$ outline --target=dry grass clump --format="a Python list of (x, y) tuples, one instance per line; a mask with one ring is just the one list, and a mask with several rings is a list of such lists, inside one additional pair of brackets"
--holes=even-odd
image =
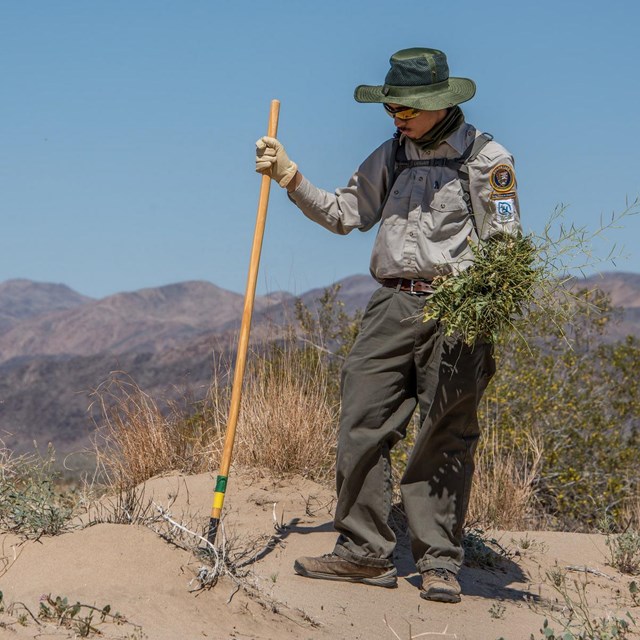
[[(134, 487), (154, 476), (176, 470), (189, 474), (216, 470), (224, 442), (230, 394), (227, 382), (233, 378), (228, 371), (223, 375), (215, 376), (206, 399), (196, 403), (170, 403), (164, 408), (126, 376), (116, 373), (93, 393), (102, 411), (103, 419), (96, 432), (96, 451), (103, 483), (121, 490)], [(337, 408), (330, 402), (328, 393), (329, 375), (324, 363), (293, 343), (286, 343), (263, 354), (251, 353), (243, 387), (242, 404), (235, 437), (234, 463), (270, 469), (276, 473), (300, 473), (320, 480), (331, 471), (336, 438)]]
[(235, 458), (239, 464), (267, 468), (278, 474), (287, 473), (300, 473), (319, 480), (332, 471), (335, 450), (338, 408), (330, 402), (327, 390), (330, 383), (328, 370), (319, 359), (310, 357), (308, 352), (289, 343), (266, 356), (257, 357), (249, 368), (246, 381), (236, 440)]
[(498, 426), (494, 425), (483, 437), (476, 459), (476, 465), (467, 521), (473, 523), (480, 523), (483, 527), (500, 529), (517, 530), (530, 527), (537, 511), (535, 484), (537, 480), (543, 453), (541, 445), (533, 436), (528, 436), (519, 449), (514, 445), (507, 446), (501, 441)]
[(624, 502), (621, 511), (621, 521), (627, 523), (628, 527), (637, 531), (640, 531), (640, 494), (637, 490), (634, 495), (629, 496)]
[(101, 481), (120, 490), (131, 488), (158, 474), (176, 470), (188, 473), (197, 473), (207, 469), (220, 447), (221, 435), (216, 424), (209, 424), (188, 415), (176, 404), (170, 404), (167, 411), (163, 411), (152, 397), (140, 389), (136, 383), (118, 372), (94, 391), (95, 400), (101, 407), (103, 419), (96, 432), (95, 442), (98, 466), (103, 476)]

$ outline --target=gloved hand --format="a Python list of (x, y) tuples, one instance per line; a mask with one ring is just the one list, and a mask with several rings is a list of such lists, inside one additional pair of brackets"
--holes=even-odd
[(289, 159), (282, 144), (275, 138), (263, 136), (256, 143), (256, 171), (273, 179), (282, 187), (286, 187), (296, 174), (298, 168), (296, 164)]

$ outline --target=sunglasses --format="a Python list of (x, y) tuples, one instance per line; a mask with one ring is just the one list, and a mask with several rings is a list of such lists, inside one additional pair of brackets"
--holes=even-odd
[(421, 114), (421, 110), (403, 106), (392, 108), (388, 104), (384, 103), (383, 105), (386, 111), (390, 116), (394, 118), (398, 118), (402, 120), (407, 120), (412, 119)]

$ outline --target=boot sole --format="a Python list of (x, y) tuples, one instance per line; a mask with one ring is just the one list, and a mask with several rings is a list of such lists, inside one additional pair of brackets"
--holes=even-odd
[(458, 594), (449, 593), (441, 591), (421, 591), (420, 596), (426, 600), (447, 603), (459, 603), (461, 600), (461, 596)]
[(295, 560), (294, 565), (295, 572), (302, 576), (310, 578), (349, 582), (354, 583), (358, 583), (389, 588), (397, 587), (397, 571), (395, 568), (375, 577), (366, 577), (339, 575), (312, 571), (306, 569)]

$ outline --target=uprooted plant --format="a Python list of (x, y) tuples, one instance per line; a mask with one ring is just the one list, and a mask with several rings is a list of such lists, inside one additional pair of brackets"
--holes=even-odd
[[(561, 223), (566, 208), (558, 207), (540, 235), (499, 236), (471, 245), (474, 257), (472, 266), (460, 269), (457, 273), (441, 275), (434, 279), (435, 292), (426, 299), (424, 320), (439, 319), (448, 335), (459, 335), (468, 345), (484, 339), (495, 344), (503, 334), (513, 331), (519, 334), (519, 324), (532, 309), (551, 318), (560, 327), (566, 326), (572, 319), (565, 313), (569, 307), (561, 303), (572, 296), (571, 275), (593, 267), (596, 260), (592, 246), (593, 241), (603, 236), (607, 230), (615, 228), (623, 217), (639, 213), (640, 199), (636, 199), (620, 214), (614, 214), (593, 233), (584, 228)], [(616, 257), (611, 252), (607, 259), (613, 261)]]
[(221, 521), (216, 544), (212, 543), (203, 535), (197, 532), (195, 519), (187, 520), (174, 518), (168, 509), (154, 503), (154, 507), (160, 517), (149, 527), (161, 537), (172, 544), (192, 554), (200, 566), (195, 572), (195, 576), (191, 583), (194, 591), (211, 588), (215, 586), (221, 577), (226, 576), (236, 584), (237, 589), (243, 588), (254, 595), (257, 591), (251, 588), (248, 579), (251, 566), (279, 544), (291, 525), (295, 524), (295, 519), (287, 523), (277, 520), (274, 507), (274, 535), (262, 535), (241, 539), (233, 535), (228, 537), (224, 521)]

